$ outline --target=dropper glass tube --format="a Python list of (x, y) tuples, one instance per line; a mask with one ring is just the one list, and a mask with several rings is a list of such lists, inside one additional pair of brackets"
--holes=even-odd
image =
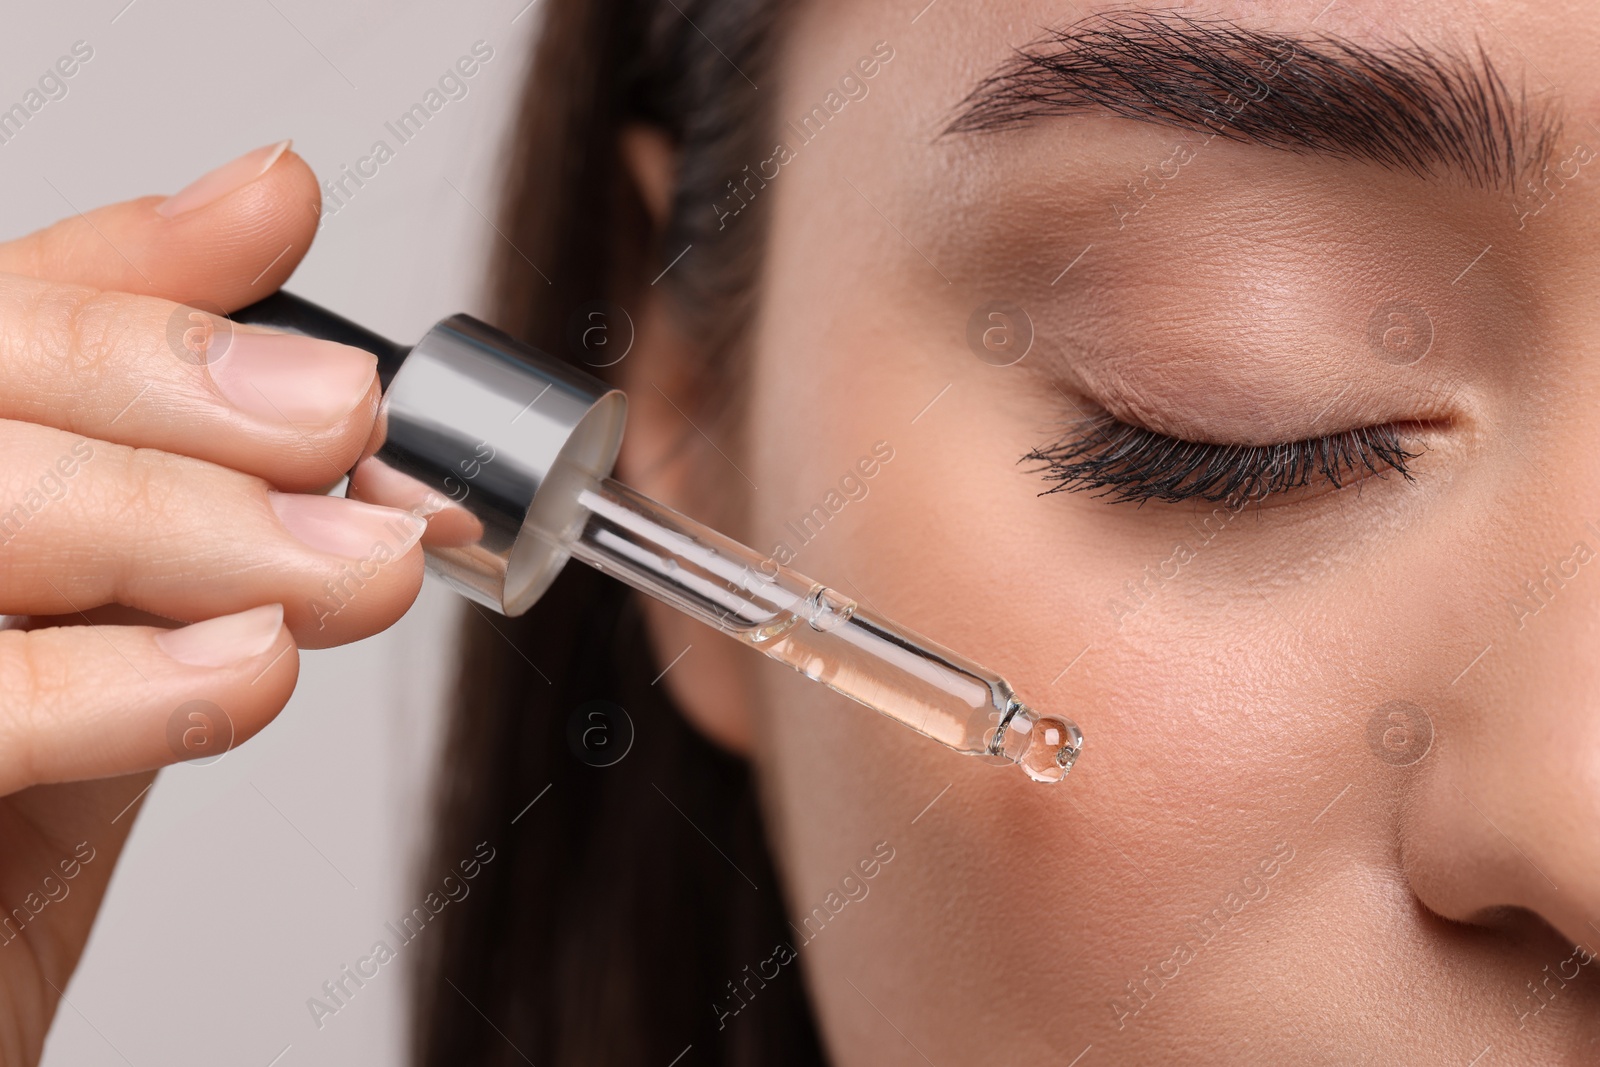
[(1071, 719), (1039, 714), (1021, 702), (1005, 679), (930, 640), (878, 616), (837, 591), (789, 569), (610, 478), (574, 474), (578, 516), (562, 541), (571, 556), (691, 615), (818, 682), (961, 753), (1018, 765), (1036, 782), (1064, 780), (1082, 748), (1083, 736)]

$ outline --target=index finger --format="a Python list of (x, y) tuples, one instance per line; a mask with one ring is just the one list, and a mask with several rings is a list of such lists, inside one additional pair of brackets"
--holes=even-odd
[(208, 173), (173, 197), (149, 196), (82, 212), (63, 190), (63, 209), (72, 213), (51, 226), (0, 245), (0, 271), (109, 291), (153, 296), (230, 311), (272, 294), (283, 284), (307, 252), (317, 229), (321, 195), (313, 172), (284, 142), (254, 150)]

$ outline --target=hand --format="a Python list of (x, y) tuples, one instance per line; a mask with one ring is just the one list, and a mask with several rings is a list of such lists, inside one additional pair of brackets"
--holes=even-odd
[(51, 1018), (81, 952), (140, 799), (159, 765), (217, 752), (258, 732), (287, 702), (298, 676), (298, 648), (342, 644), (386, 629), (410, 606), (421, 584), (420, 521), (404, 512), (315, 495), (354, 465), (371, 432), (379, 398), (374, 357), (353, 348), (228, 324), (182, 306), (232, 310), (276, 291), (306, 252), (316, 229), (319, 187), (303, 160), (274, 145), (213, 171), (170, 200), (152, 196), (101, 209), (0, 246), (0, 613), (28, 617), (22, 627), (0, 631), (0, 984), (0, 1063), (37, 1063)]

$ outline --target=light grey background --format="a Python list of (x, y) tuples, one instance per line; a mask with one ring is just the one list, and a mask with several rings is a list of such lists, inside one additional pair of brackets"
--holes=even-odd
[[(240, 152), (287, 137), (323, 178), (366, 155), (381, 137), (397, 152), (324, 228), (288, 287), (399, 340), (414, 340), (436, 319), (458, 310), (482, 312), (482, 264), (497, 235), (491, 226), (505, 124), (522, 77), (539, 12), (524, 0), (333, 2), (326, 0), (98, 0), (88, 3), (12, 6), (0, 44), (0, 110), (16, 102), (75, 41), (88, 41), (94, 58), (0, 150), (5, 212), (0, 238), (24, 233), (80, 209), (150, 193), (168, 193)], [(211, 766), (164, 770), (148, 796), (81, 965), (58, 1012), (44, 1058), (52, 1066), (399, 1064), (405, 1046), (405, 950), (318, 1029), (306, 1001), (384, 934), (383, 926), (419, 903), (412, 888), (445, 687), (450, 683), (457, 598), (430, 579), (416, 607), (392, 631), (352, 647), (304, 654), (300, 688), (282, 716), (258, 738)], [(462, 99), (451, 101), (404, 147), (384, 130), (480, 39), (495, 50)]]

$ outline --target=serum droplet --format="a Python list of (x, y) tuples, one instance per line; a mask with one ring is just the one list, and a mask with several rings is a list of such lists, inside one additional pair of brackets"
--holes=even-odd
[(1033, 740), (1019, 762), (1030, 778), (1040, 782), (1058, 782), (1067, 776), (1082, 748), (1083, 737), (1079, 727), (1067, 720), (1049, 716), (1039, 718), (1033, 729)]

